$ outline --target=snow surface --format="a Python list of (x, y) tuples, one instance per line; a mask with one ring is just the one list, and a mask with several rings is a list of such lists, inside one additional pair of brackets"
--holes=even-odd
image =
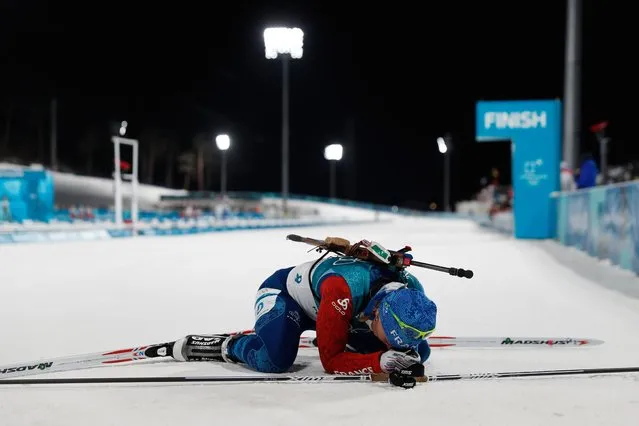
[[(536, 244), (519, 241), (481, 229), (471, 222), (428, 218), (398, 218), (391, 222), (364, 225), (251, 231), (167, 237), (148, 237), (102, 241), (0, 246), (0, 286), (2, 290), (0, 314), (0, 364), (169, 341), (187, 334), (247, 329), (253, 326), (253, 299), (258, 285), (276, 269), (314, 258), (305, 246), (284, 240), (290, 232), (321, 238), (328, 235), (374, 239), (393, 249), (410, 243), (416, 260), (473, 269), (476, 277), (469, 281), (422, 269), (411, 269), (439, 306), (438, 335), (544, 335), (601, 338), (607, 343), (593, 348), (555, 348), (483, 350), (435, 349), (426, 365), (428, 373), (492, 372), (534, 369), (639, 366), (639, 301), (577, 275)], [(430, 383), (408, 391), (376, 383), (309, 383), (122, 385), (74, 385), (0, 386), (0, 426), (40, 425), (227, 425), (378, 425), (401, 424), (464, 425), (636, 425), (639, 412), (639, 375), (628, 374), (615, 376), (509, 379)], [(221, 375), (255, 374), (232, 364), (159, 362), (62, 373), (56, 376)], [(297, 374), (323, 374), (315, 350), (301, 350), (295, 368)]]

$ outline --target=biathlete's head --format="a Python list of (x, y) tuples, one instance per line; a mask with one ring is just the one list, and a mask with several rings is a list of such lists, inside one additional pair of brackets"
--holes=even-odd
[[(384, 291), (384, 288), (373, 298), (363, 313), (372, 319), (369, 325), (374, 335), (389, 347), (404, 349), (410, 348), (414, 349), (434, 331), (436, 325), (437, 305), (426, 296), (422, 290), (408, 288), (400, 283), (390, 283), (384, 287), (397, 289)], [(399, 284), (402, 287), (396, 288)]]

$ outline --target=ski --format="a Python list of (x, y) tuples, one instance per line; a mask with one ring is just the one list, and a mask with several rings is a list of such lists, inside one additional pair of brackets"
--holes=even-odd
[[(166, 357), (168, 348), (175, 342), (166, 342), (164, 343), (140, 346), (136, 347), (46, 359), (36, 361), (17, 363), (0, 367), (0, 380), (34, 375), (87, 369), (101, 366), (137, 362), (155, 358)], [(428, 339), (431, 348), (474, 348), (478, 349), (511, 348), (532, 348), (577, 347), (601, 345), (604, 341), (595, 339), (558, 337), (467, 337), (433, 336)], [(315, 336), (301, 336), (299, 343), (299, 348), (317, 348)], [(253, 330), (246, 330), (231, 334), (251, 334)]]
[[(41, 374), (73, 371), (111, 365), (138, 362), (154, 358), (162, 358), (168, 356), (168, 348), (176, 342), (174, 341), (164, 343), (139, 346), (100, 352), (80, 354), (18, 363), (0, 366), (0, 380)], [(313, 347), (313, 338), (301, 338), (300, 346), (305, 347)], [(251, 334), (254, 330), (245, 330), (228, 334), (234, 335), (239, 334)]]
[[(555, 337), (519, 337), (515, 336), (509, 337), (464, 337), (442, 336), (432, 336), (428, 338), (429, 345), (433, 348), (475, 348), (479, 349), (510, 348), (541, 348), (564, 347), (571, 347), (594, 346), (604, 344), (603, 340), (587, 338)], [(315, 337), (302, 336), (300, 339), (300, 348), (311, 348), (317, 346)]]
[(175, 342), (169, 342), (160, 344), (150, 345), (100, 352), (67, 356), (13, 364), (4, 366), (0, 366), (0, 380), (7, 378), (20, 377), (49, 373), (80, 370), (97, 367), (105, 365), (111, 365), (144, 360), (152, 358), (163, 357), (167, 355), (167, 348)]
[(429, 346), (443, 348), (449, 347), (472, 348), (516, 348), (520, 347), (531, 348), (573, 347), (590, 346), (594, 346), (604, 344), (603, 340), (588, 338), (558, 337), (523, 337), (519, 336), (491, 337), (463, 337), (441, 336), (433, 336), (428, 339)]
[[(68, 378), (20, 379), (10, 379), (0, 380), (0, 385), (61, 384), (118, 384), (165, 383), (189, 383), (215, 382), (222, 383), (228, 382), (243, 383), (276, 382), (302, 382), (307, 383), (330, 382), (389, 382), (389, 374), (373, 374), (371, 375), (318, 375), (314, 376), (280, 375), (213, 376), (164, 376), (142, 377), (102, 377)], [(631, 373), (639, 373), (639, 367), (613, 367), (609, 368), (593, 368), (521, 371), (472, 373), (446, 374), (434, 374), (415, 378), (416, 382), (431, 382), (472, 380), (564, 376), (595, 375), (605, 375)]]

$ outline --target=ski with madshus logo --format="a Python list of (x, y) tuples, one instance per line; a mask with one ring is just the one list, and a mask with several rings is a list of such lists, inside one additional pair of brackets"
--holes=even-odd
[[(484, 349), (507, 348), (538, 348), (595, 346), (603, 344), (603, 340), (587, 338), (553, 337), (465, 337), (443, 336), (431, 336), (427, 339), (431, 348), (471, 348)], [(317, 346), (316, 337), (300, 337), (300, 348), (309, 348)]]
[(447, 347), (470, 348), (513, 348), (518, 347), (525, 348), (546, 347), (544, 348), (561, 347), (573, 347), (594, 346), (604, 344), (603, 340), (587, 338), (553, 337), (463, 337), (435, 336), (428, 339), (430, 346), (443, 348)]

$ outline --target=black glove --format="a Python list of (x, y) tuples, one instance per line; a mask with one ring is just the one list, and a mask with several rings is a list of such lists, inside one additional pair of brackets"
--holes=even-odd
[(423, 377), (425, 373), (424, 365), (420, 363), (416, 363), (408, 367), (393, 372), (389, 374), (389, 383), (395, 386), (401, 387), (405, 389), (410, 389), (416, 386), (416, 377)]

